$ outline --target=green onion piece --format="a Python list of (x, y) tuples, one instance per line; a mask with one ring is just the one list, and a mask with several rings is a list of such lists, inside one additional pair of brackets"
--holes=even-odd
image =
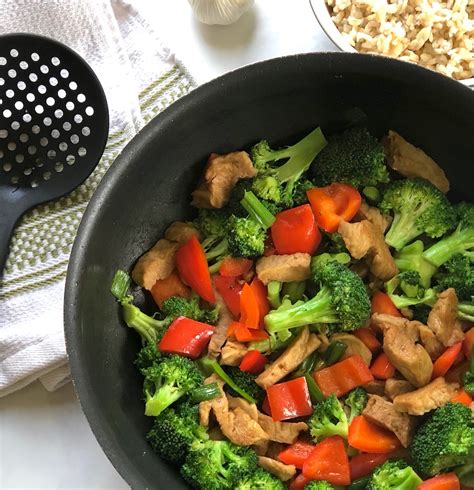
[(241, 205), (244, 207), (251, 217), (253, 219), (258, 223), (266, 230), (274, 223), (275, 219), (273, 215), (255, 195), (252, 191), (247, 191), (244, 193), (244, 197), (241, 201)]
[(380, 202), (382, 198), (382, 196), (379, 190), (375, 187), (371, 186), (368, 186), (363, 188), (362, 192), (367, 199), (372, 203), (376, 204)]
[(358, 479), (354, 481), (348, 486), (348, 490), (365, 490), (368, 486), (371, 475), (364, 477)]
[(125, 271), (119, 269), (116, 271), (112, 281), (111, 288), (111, 292), (119, 302), (125, 299), (131, 282), (130, 277)]
[(293, 303), (299, 300), (303, 297), (306, 287), (306, 281), (291, 281), (293, 282), (284, 283), (282, 290), (283, 296), (287, 296), (291, 301)]
[(344, 343), (339, 341), (331, 342), (324, 355), (324, 359), (326, 366), (330, 366), (338, 361), (343, 355), (347, 349), (347, 345)]
[(315, 404), (324, 401), (325, 398), (324, 395), (311, 374), (312, 373), (306, 373), (304, 377), (305, 377), (310, 395), (313, 404)]
[(191, 403), (198, 403), (216, 398), (221, 394), (221, 390), (216, 382), (201, 386), (193, 390), (190, 395), (190, 399)]
[(313, 352), (303, 360), (303, 361), (299, 366), (297, 370), (293, 373), (292, 378), (297, 378), (303, 376), (308, 373), (311, 373), (312, 371), (317, 358), (317, 353)]
[(272, 281), (267, 284), (268, 299), (273, 309), (277, 309), (281, 304), (280, 294), (282, 287), (282, 283), (278, 281)]
[(315, 362), (313, 366), (313, 372), (316, 371), (320, 371), (318, 370), (322, 369), (327, 366), (326, 365), (325, 360), (320, 357), (318, 357), (315, 361)]
[(199, 359), (199, 363), (203, 370), (207, 373), (210, 371), (214, 371), (225, 383), (246, 400), (250, 403), (257, 403), (257, 401), (238, 386), (231, 378), (223, 369), (215, 359), (205, 358)]

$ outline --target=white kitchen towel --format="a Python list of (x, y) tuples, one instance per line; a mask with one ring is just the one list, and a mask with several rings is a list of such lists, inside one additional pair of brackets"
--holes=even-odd
[[(0, 396), (6, 395), (39, 378), (47, 390), (55, 390), (69, 380), (63, 330), (63, 305), (64, 283), (69, 255), (80, 219), (93, 192), (106, 171), (129, 140), (155, 115), (191, 89), (194, 83), (189, 74), (162, 43), (134, 6), (122, 0), (0, 0), (0, 34), (15, 32), (31, 32), (55, 38), (77, 51), (92, 67), (102, 83), (108, 100), (110, 115), (109, 139), (102, 159), (90, 178), (74, 192), (56, 202), (44, 204), (27, 213), (16, 229), (12, 240), (3, 281), (0, 285)], [(163, 16), (167, 8), (163, 3)]]

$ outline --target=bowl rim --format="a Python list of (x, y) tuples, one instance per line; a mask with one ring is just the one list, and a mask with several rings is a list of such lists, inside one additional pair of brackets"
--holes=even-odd
[(107, 199), (117, 182), (125, 178), (134, 160), (138, 148), (149, 145), (160, 134), (160, 127), (172, 124), (191, 105), (228, 85), (235, 86), (243, 79), (255, 77), (270, 70), (278, 72), (282, 62), (296, 67), (299, 63), (313, 65), (316, 60), (324, 69), (334, 72), (336, 77), (340, 66), (350, 66), (344, 60), (358, 58), (357, 67), (352, 66), (350, 70), (356, 73), (360, 70), (376, 77), (382, 66), (387, 74), (401, 70), (407, 73), (411, 73), (423, 79), (435, 79), (440, 90), (463, 92), (474, 100), (474, 93), (450, 78), (417, 65), (381, 56), (368, 54), (336, 52), (317, 52), (285, 56), (262, 61), (238, 68), (199, 86), (173, 103), (149, 122), (145, 127), (130, 140), (103, 177), (85, 210), (73, 245), (68, 266), (65, 288), (63, 314), (66, 346), (73, 384), (80, 406), (96, 439), (107, 457), (121, 477), (133, 488), (146, 488), (146, 481), (136, 469), (129, 465), (125, 450), (115, 442), (113, 430), (107, 417), (95, 408), (88, 375), (83, 371), (82, 358), (83, 348), (81, 344), (82, 323), (77, 306), (79, 302), (81, 276), (86, 267), (85, 257), (88, 243), (94, 239), (93, 234), (94, 223), (101, 208), (105, 207)]
[[(326, 2), (326, 0), (309, 0), (310, 5), (316, 19), (322, 29), (329, 39), (343, 52), (365, 54), (367, 53), (359, 53), (344, 37), (336, 26), (330, 15)], [(464, 85), (474, 89), (474, 76), (466, 79), (460, 80), (452, 79)], [(387, 57), (386, 55), (374, 53), (373, 55)]]

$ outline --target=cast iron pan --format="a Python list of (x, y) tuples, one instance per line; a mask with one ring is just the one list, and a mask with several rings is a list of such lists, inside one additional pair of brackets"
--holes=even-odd
[(365, 113), (369, 119), (371, 128), (379, 137), (391, 127), (422, 148), (444, 167), (452, 186), (451, 195), (458, 199), (472, 199), (474, 140), (474, 93), (455, 81), (416, 66), (380, 57), (341, 53), (299, 55), (267, 61), (237, 70), (198, 88), (155, 118), (126, 148), (101, 183), (84, 215), (70, 260), (65, 299), (65, 329), (72, 374), (83, 409), (100, 444), (121, 475), (134, 489), (147, 488), (186, 489), (178, 473), (152, 453), (144, 437), (152, 421), (143, 415), (141, 380), (132, 363), (139, 345), (137, 335), (124, 326), (119, 316), (119, 308), (108, 291), (116, 268), (129, 269), (139, 255), (152, 246), (170, 222), (190, 217), (190, 193), (209, 153), (239, 150), (262, 138), (267, 138), (272, 145), (292, 141), (319, 124), (326, 130), (336, 130), (343, 127), (353, 118)]

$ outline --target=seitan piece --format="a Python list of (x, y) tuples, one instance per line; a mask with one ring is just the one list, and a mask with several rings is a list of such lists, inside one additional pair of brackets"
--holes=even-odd
[(201, 182), (196, 190), (192, 192), (192, 205), (199, 208), (222, 208), (228, 203), (232, 190), (237, 182), (241, 179), (254, 178), (257, 173), (249, 156), (244, 150), (223, 155), (211, 154), (206, 165)]
[(307, 280), (310, 276), (310, 269), (311, 255), (304, 253), (297, 253), (289, 255), (274, 255), (258, 259), (256, 266), (257, 277), (266, 285), (271, 281), (287, 282)]
[(296, 467), (293, 465), (287, 465), (281, 462), (265, 456), (258, 456), (258, 463), (261, 467), (274, 475), (278, 478), (283, 481), (287, 481), (291, 479), (296, 473)]
[(390, 378), (385, 381), (385, 395), (392, 400), (397, 396), (406, 393), (413, 391), (415, 388), (409, 381), (401, 379)]
[(385, 381), (383, 380), (379, 380), (375, 379), (371, 381), (362, 386), (367, 393), (375, 395), (384, 396), (385, 392)]
[(417, 343), (419, 339), (419, 327), (420, 323), (415, 321), (410, 321), (404, 318), (383, 314), (373, 314), (371, 323), (382, 329), (384, 335), (383, 344), (383, 348), (385, 353), (395, 368), (409, 381), (416, 387), (420, 387), (425, 385), (430, 381), (433, 368), (433, 363), (428, 353), (423, 346)]
[(393, 402), (396, 409), (401, 412), (405, 412), (411, 415), (419, 416), (444, 405), (449, 402), (459, 387), (458, 383), (448, 383), (444, 377), (438, 377), (427, 385), (414, 391), (400, 395), (394, 398)]
[(184, 244), (192, 238), (195, 234), (199, 240), (199, 232), (195, 227), (190, 224), (183, 222), (176, 221), (172, 223), (167, 229), (164, 234), (164, 238), (170, 241), (178, 243), (180, 245)]
[(419, 324), (419, 330), (420, 338), (421, 342), (433, 361), (437, 359), (441, 353), (446, 349), (441, 342), (437, 338), (432, 330), (427, 326), (423, 324)]
[(380, 210), (376, 207), (370, 206), (364, 201), (362, 200), (360, 208), (355, 217), (355, 221), (359, 221), (366, 220), (370, 221), (375, 227), (378, 231), (379, 230), (383, 235), (391, 223), (392, 219), (389, 215), (382, 214)]
[(390, 167), (406, 177), (412, 178), (417, 177), (423, 178), (429, 181), (441, 191), (447, 193), (450, 187), (449, 182), (442, 168), (430, 157), (425, 152), (406, 141), (403, 137), (391, 129), (384, 141), (385, 151), (388, 163)]
[(366, 258), (369, 265), (370, 271), (375, 277), (383, 281), (387, 281), (393, 277), (399, 272), (395, 262), (385, 241), (383, 233), (368, 220), (363, 220), (359, 222), (351, 223), (342, 220), (339, 225), (338, 232), (343, 239), (346, 247), (353, 258), (357, 259)]
[(239, 408), (246, 412), (253, 420), (258, 421), (259, 413), (256, 404), (247, 402), (245, 399), (238, 397), (234, 397), (228, 394), (227, 393), (227, 397), (230, 409), (234, 409)]
[(311, 334), (308, 327), (304, 326), (295, 339), (276, 360), (266, 367), (266, 368), (255, 380), (258, 385), (265, 389), (281, 380), (300, 365), (302, 361), (318, 348), (320, 341), (316, 334)]
[(215, 327), (215, 331), (211, 337), (208, 347), (208, 354), (212, 357), (217, 357), (221, 352), (222, 347), (226, 341), (228, 328), (233, 319), (232, 315), (228, 309), (221, 295), (214, 289), (216, 300), (216, 304), (219, 308), (219, 314), (218, 321)]
[(347, 348), (343, 355), (341, 359), (345, 359), (354, 355), (359, 355), (367, 366), (370, 366), (372, 359), (372, 353), (367, 347), (360, 339), (353, 335), (348, 333), (339, 333), (335, 334), (331, 337), (331, 341), (339, 341), (345, 344)]
[(248, 349), (245, 344), (232, 340), (228, 340), (224, 346), (221, 350), (221, 354), (220, 363), (222, 365), (235, 366), (239, 366)]
[(179, 244), (166, 239), (160, 239), (151, 249), (139, 258), (132, 271), (131, 275), (136, 284), (150, 291), (158, 279), (166, 279), (170, 275), (174, 268), (175, 262), (175, 254), (179, 247)]
[(301, 432), (306, 431), (308, 428), (307, 424), (303, 422), (275, 422), (271, 417), (259, 412), (258, 417), (258, 421), (260, 425), (267, 434), (270, 440), (276, 442), (291, 444), (295, 442)]
[(397, 411), (392, 403), (377, 395), (369, 395), (367, 404), (362, 413), (368, 420), (394, 433), (400, 441), (404, 448), (408, 447), (413, 436), (416, 425), (416, 419), (408, 414)]
[(464, 335), (457, 322), (457, 315), (458, 301), (454, 288), (449, 288), (439, 294), (436, 302), (432, 308), (428, 317), (427, 326), (432, 330), (435, 335), (437, 340), (445, 347), (453, 345), (455, 343), (464, 339)]

